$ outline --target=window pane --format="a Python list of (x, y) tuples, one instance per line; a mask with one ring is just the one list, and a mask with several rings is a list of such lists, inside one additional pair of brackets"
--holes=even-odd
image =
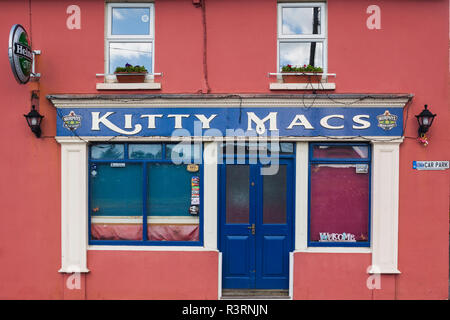
[(279, 169), (276, 175), (263, 175), (263, 224), (286, 224), (286, 197), (287, 193), (286, 182), (287, 177), (286, 172), (286, 165), (279, 165)]
[(230, 156), (235, 155), (241, 155), (241, 156), (250, 154), (255, 155), (259, 154), (262, 155), (266, 155), (278, 152), (278, 153), (283, 154), (292, 154), (294, 151), (294, 147), (293, 143), (274, 143), (269, 141), (267, 142), (263, 142), (253, 143), (243, 142), (237, 143), (229, 142), (221, 144), (221, 149), (222, 154)]
[(109, 67), (109, 73), (114, 73), (116, 67), (123, 67), (127, 64), (144, 66), (150, 74), (152, 71), (152, 42), (111, 42), (109, 45), (109, 52), (110, 56)]
[(317, 145), (313, 147), (313, 158), (331, 158), (342, 159), (346, 158), (353, 159), (368, 159), (369, 147), (367, 146), (336, 146), (338, 145), (332, 146), (317, 146)]
[(250, 169), (248, 165), (227, 165), (226, 170), (226, 224), (249, 224), (249, 179)]
[(198, 200), (195, 205), (200, 205), (200, 183), (193, 183), (194, 180), (199, 181), (198, 173), (187, 172), (186, 165), (178, 165), (170, 164), (156, 163), (148, 165), (148, 239), (155, 241), (199, 241), (199, 220), (198, 215), (194, 216), (190, 214), (190, 208), (192, 204), (192, 199), (194, 194), (198, 195)]
[(150, 35), (150, 8), (119, 8), (115, 7), (117, 8), (112, 8), (112, 16), (111, 35)]
[(286, 7), (282, 9), (282, 35), (304, 35), (319, 34), (321, 33), (320, 18), (321, 16), (320, 11), (320, 7), (300, 8), (286, 8)]
[(317, 242), (340, 242), (344, 241), (357, 242), (368, 242), (369, 196), (369, 171), (357, 171), (358, 165), (353, 164), (343, 165), (331, 165), (319, 164), (317, 165), (311, 165), (311, 185), (310, 208), (310, 241)]
[(271, 153), (287, 154), (291, 154), (294, 153), (294, 144), (292, 143), (279, 143), (281, 144), (272, 143), (268, 142), (267, 144), (268, 148)]
[(112, 163), (102, 163), (90, 165), (91, 221), (91, 239), (100, 240), (142, 240), (143, 231), (142, 226), (143, 222), (142, 219), (143, 205), (142, 196), (143, 188), (142, 165), (138, 164), (122, 163), (122, 166), (113, 166)]
[(129, 158), (132, 159), (161, 159), (162, 157), (162, 145), (160, 144), (129, 144), (128, 148), (129, 152)]
[(124, 145), (122, 144), (99, 144), (91, 147), (91, 158), (94, 159), (98, 160), (103, 159), (124, 159)]
[(323, 63), (322, 59), (323, 53), (323, 44), (320, 42), (280, 42), (280, 72), (282, 66), (289, 64), (293, 66), (297, 66), (312, 65), (316, 67), (323, 67)]
[(175, 163), (179, 164), (182, 163), (191, 163), (193, 162), (198, 163), (201, 159), (201, 144), (195, 143), (194, 144), (188, 143), (180, 143), (176, 144), (166, 144), (166, 159), (171, 159)]
[(191, 202), (191, 193), (192, 189), (191, 180), (193, 176), (197, 176), (198, 172), (194, 173), (188, 172), (185, 165), (178, 165), (166, 163), (153, 163), (149, 164), (148, 183), (148, 216), (190, 216), (189, 209)]

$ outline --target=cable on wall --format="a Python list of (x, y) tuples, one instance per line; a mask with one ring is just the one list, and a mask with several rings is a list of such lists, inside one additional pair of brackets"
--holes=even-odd
[(207, 60), (207, 32), (206, 11), (206, 7), (205, 0), (192, 0), (194, 6), (198, 8), (200, 7), (202, 12), (202, 17), (203, 39), (203, 80), (202, 89), (199, 90), (198, 93), (206, 93), (206, 94), (210, 93), (211, 89), (209, 85), (208, 75)]

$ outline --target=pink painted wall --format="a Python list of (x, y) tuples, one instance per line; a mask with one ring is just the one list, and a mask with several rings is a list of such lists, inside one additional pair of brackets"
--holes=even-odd
[[(0, 16), (0, 68), (5, 71), (0, 82), (3, 124), (0, 128), (1, 145), (4, 155), (0, 160), (1, 175), (0, 184), (1, 217), (4, 222), (0, 224), (0, 299), (123, 298), (186, 298), (213, 299), (217, 297), (217, 254), (206, 252), (184, 253), (88, 251), (88, 264), (92, 272), (83, 277), (84, 290), (78, 295), (64, 289), (66, 277), (57, 272), (60, 266), (60, 151), (55, 139), (55, 110), (44, 97), (48, 94), (77, 93), (99, 94), (94, 85), (101, 80), (94, 75), (103, 72), (104, 46), (104, 2), (100, 0), (78, 0), (82, 13), (81, 30), (67, 30), (66, 25), (66, 9), (73, 1), (31, 0), (33, 48), (42, 50), (37, 69), (42, 75), (39, 87), (41, 91), (40, 112), (44, 115), (42, 139), (36, 139), (26, 126), (22, 115), (30, 110), (30, 85), (18, 85), (12, 76), (6, 54), (9, 31), (13, 24), (20, 23), (30, 32), (28, 0), (2, 1)], [(305, 299), (331, 298), (360, 299), (384, 298), (413, 299), (447, 299), (448, 271), (448, 221), (450, 172), (419, 172), (411, 169), (413, 160), (450, 160), (449, 141), (448, 66), (449, 4), (447, 0), (425, 1), (380, 0), (382, 30), (366, 29), (366, 9), (373, 2), (362, 0), (328, 0), (328, 44), (329, 72), (337, 74), (335, 93), (411, 93), (415, 96), (409, 108), (405, 142), (401, 145), (400, 160), (399, 268), (403, 274), (396, 276), (382, 276), (382, 290), (370, 292), (364, 288), (370, 254), (295, 254), (294, 298)], [(211, 93), (270, 93), (268, 72), (276, 72), (276, 0), (206, 0), (207, 46), (207, 70)], [(190, 1), (172, 0), (155, 0), (155, 72), (164, 72), (161, 90), (138, 93), (191, 93), (206, 92), (203, 71), (203, 31), (201, 9), (194, 7)], [(438, 115), (429, 134), (430, 145), (425, 148), (416, 141), (417, 125), (414, 116), (421, 111), (425, 103)], [(175, 276), (173, 261), (188, 266)], [(114, 279), (114, 272), (122, 275), (121, 279)], [(352, 290), (341, 288), (346, 282)], [(158, 276), (148, 274), (151, 268)]]
[(87, 282), (86, 299), (149, 299), (206, 300), (217, 299), (218, 285), (218, 252), (180, 252), (104, 251), (89, 251), (88, 258), (88, 267), (91, 272), (86, 278)]

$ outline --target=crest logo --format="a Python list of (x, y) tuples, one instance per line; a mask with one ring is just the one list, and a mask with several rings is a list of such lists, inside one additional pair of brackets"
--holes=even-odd
[(390, 113), (389, 110), (387, 110), (383, 113), (385, 114), (379, 115), (377, 117), (378, 123), (378, 127), (379, 127), (385, 130), (390, 130), (397, 126), (397, 122), (398, 116)]
[(70, 113), (69, 114), (62, 117), (63, 122), (63, 126), (69, 130), (73, 131), (80, 127), (81, 125), (81, 121), (82, 117), (79, 115), (77, 115), (73, 112), (75, 111), (70, 111)]

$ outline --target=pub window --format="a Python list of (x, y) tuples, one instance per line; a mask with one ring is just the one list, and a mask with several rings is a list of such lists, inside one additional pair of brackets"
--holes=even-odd
[(309, 219), (308, 246), (355, 246), (366, 247), (370, 246), (370, 201), (371, 151), (369, 144), (311, 143), (310, 147), (309, 164), (309, 181), (310, 185), (309, 196)]
[(150, 144), (136, 143), (99, 143), (91, 146), (89, 152), (89, 206), (90, 244), (167, 245), (202, 245), (202, 196), (203, 192), (202, 167), (197, 160), (201, 158), (201, 145), (187, 143), (183, 144), (155, 143)]
[(107, 31), (105, 44), (106, 46), (106, 58), (105, 73), (112, 75), (117, 67), (124, 67), (126, 64), (144, 66), (150, 74), (154, 71), (154, 7), (152, 3), (107, 3)]
[(326, 3), (315, 2), (313, 3), (278, 3), (278, 72), (281, 72), (282, 66), (289, 65), (300, 67), (307, 65), (311, 65), (317, 67), (321, 67), (327, 73), (327, 38), (326, 15)]

